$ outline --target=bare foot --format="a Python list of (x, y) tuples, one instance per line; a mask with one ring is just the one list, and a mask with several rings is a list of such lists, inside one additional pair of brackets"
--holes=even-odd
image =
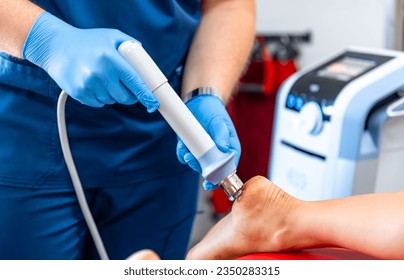
[(281, 251), (289, 249), (294, 246), (290, 244), (285, 244), (285, 235), (289, 235), (291, 230), (288, 228), (290, 213), (295, 210), (301, 201), (289, 195), (277, 186), (264, 177), (256, 176), (245, 183), (243, 195), (233, 204), (232, 211), (212, 228), (200, 243), (190, 250), (186, 259), (233, 259), (251, 253)]
[(127, 258), (127, 260), (160, 260), (160, 258), (154, 251), (147, 249), (146, 249), (134, 253)]

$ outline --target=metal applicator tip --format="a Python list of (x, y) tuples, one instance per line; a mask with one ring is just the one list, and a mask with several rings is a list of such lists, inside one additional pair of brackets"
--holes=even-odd
[(236, 199), (242, 194), (243, 190), (243, 183), (236, 173), (236, 171), (229, 176), (221, 182), (220, 181), (219, 186), (224, 190), (228, 197), (230, 201), (234, 201)]

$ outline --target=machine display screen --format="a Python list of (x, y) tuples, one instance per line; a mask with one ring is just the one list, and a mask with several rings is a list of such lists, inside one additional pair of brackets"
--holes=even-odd
[(363, 73), (370, 68), (376, 65), (375, 61), (345, 56), (342, 58), (326, 66), (325, 68), (321, 69), (317, 72), (318, 76), (331, 78), (343, 81), (348, 81), (354, 78)]

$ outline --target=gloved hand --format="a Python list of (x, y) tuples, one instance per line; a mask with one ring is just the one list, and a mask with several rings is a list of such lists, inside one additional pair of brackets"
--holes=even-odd
[(135, 39), (117, 30), (111, 29), (78, 29), (66, 23), (46, 11), (39, 16), (29, 32), (22, 50), (23, 57), (45, 70), (60, 87), (73, 98), (84, 104), (95, 107), (99, 107), (117, 102), (123, 104), (133, 104), (139, 101), (146, 107), (149, 112), (155, 111), (158, 107), (158, 101), (137, 73), (119, 53), (117, 49), (122, 42)]
[[(222, 152), (227, 153), (235, 152), (234, 158), (236, 166), (238, 165), (241, 151), (241, 146), (234, 126), (226, 110), (224, 103), (217, 97), (213, 95), (200, 95), (193, 98), (189, 101), (186, 104), (189, 109), (207, 132), (210, 135), (217, 146)], [(201, 173), (201, 167), (196, 159), (186, 147), (184, 143), (179, 138), (177, 145), (177, 156), (180, 162), (184, 164), (187, 164), (194, 170)], [(211, 183), (205, 180), (203, 186), (205, 190), (211, 190), (217, 187)]]

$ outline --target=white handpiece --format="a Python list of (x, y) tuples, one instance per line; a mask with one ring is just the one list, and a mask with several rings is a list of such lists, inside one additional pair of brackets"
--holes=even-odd
[(119, 46), (118, 50), (123, 57), (128, 61), (141, 77), (156, 97), (160, 104), (158, 110), (175, 132), (181, 139), (200, 164), (203, 177), (214, 184), (219, 185), (225, 190), (230, 200), (233, 200), (241, 194), (243, 184), (236, 174), (236, 167), (234, 163), (234, 153), (224, 153), (219, 150), (211, 138), (180, 98), (168, 83), (167, 79), (152, 59), (143, 48), (140, 43), (132, 41), (126, 41)]

